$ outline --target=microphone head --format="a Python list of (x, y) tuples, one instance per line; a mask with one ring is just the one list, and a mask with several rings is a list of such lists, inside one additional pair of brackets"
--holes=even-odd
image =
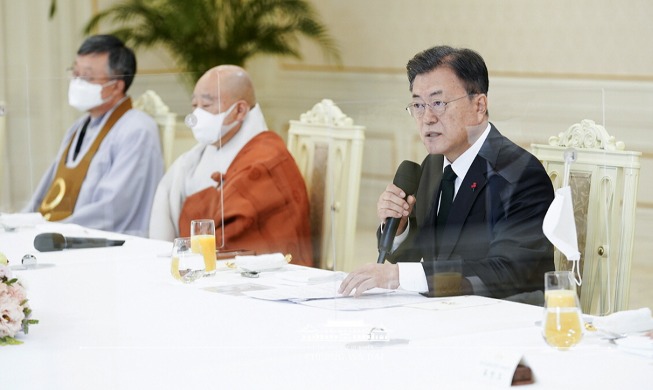
[(400, 165), (393, 180), (393, 184), (400, 188), (408, 195), (414, 195), (418, 188), (421, 175), (421, 168), (419, 164), (405, 159)]
[(62, 250), (66, 248), (66, 241), (65, 237), (61, 234), (57, 233), (41, 233), (36, 236), (34, 240), (34, 245), (35, 249), (41, 252), (58, 251)]

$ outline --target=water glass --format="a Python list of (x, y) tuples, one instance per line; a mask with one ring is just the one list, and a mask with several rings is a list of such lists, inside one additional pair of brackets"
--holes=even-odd
[(550, 345), (562, 350), (565, 350), (579, 343), (582, 337), (582, 325), (581, 311), (578, 297), (576, 293), (576, 287), (573, 275), (570, 271), (552, 271), (545, 273), (545, 298), (543, 326), (543, 335), (546, 342)]
[(171, 266), (171, 273), (174, 278), (188, 284), (201, 277), (205, 274), (205, 268), (204, 259), (201, 254), (194, 253), (191, 249), (191, 239), (187, 237), (183, 238), (176, 238), (173, 243)]

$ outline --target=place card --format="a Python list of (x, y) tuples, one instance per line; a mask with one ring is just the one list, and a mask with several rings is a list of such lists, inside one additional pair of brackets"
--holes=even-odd
[(509, 387), (513, 385), (529, 384), (533, 382), (532, 373), (529, 367), (522, 362), (522, 353), (515, 351), (494, 351), (489, 353), (481, 354), (476, 367), (472, 373), (480, 382), (497, 387)]

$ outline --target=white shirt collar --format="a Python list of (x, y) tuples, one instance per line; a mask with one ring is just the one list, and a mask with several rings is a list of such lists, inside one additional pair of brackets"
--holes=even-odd
[(448, 161), (446, 157), (444, 159), (443, 170), (446, 166), (451, 165), (452, 169), (457, 176), (455, 182), (455, 194), (457, 194), (459, 188), (470, 167), (488, 136), (491, 128), (490, 122), (476, 142), (452, 163)]

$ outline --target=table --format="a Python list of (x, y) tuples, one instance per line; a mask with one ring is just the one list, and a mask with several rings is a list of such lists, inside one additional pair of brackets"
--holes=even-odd
[[(580, 388), (650, 388), (653, 378), (653, 361), (610, 346), (606, 341), (587, 335), (579, 345), (566, 352), (547, 347), (535, 322), (541, 318), (541, 307), (496, 300), (490, 304), (454, 310), (435, 311), (404, 307), (359, 311), (326, 310), (288, 302), (272, 302), (208, 291), (201, 287), (243, 281), (234, 271), (218, 271), (215, 277), (187, 286), (171, 278), (168, 254), (172, 243), (90, 230), (72, 225), (49, 224), (0, 233), (0, 249), (14, 262), (30, 251), (45, 268), (13, 272), (26, 284), (34, 318), (41, 320), (22, 340), (23, 345), (0, 347), (0, 388), (5, 389), (58, 389), (295, 388), (328, 389), (345, 388), (487, 388), (478, 372), (479, 356), (498, 354), (520, 354), (533, 371), (536, 382), (523, 389), (555, 389), (576, 385)], [(99, 236), (126, 241), (123, 247), (79, 249), (42, 253), (33, 250), (33, 236), (43, 231), (57, 231), (69, 236)], [(373, 328), (383, 328), (390, 340), (407, 340), (408, 344), (374, 343), (383, 347), (354, 344), (366, 339)], [(264, 275), (253, 283), (265, 283)]]

